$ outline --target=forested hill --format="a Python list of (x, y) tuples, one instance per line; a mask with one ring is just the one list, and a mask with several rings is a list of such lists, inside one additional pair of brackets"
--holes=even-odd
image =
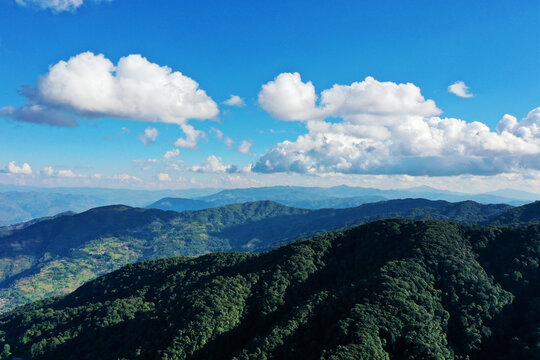
[(524, 224), (528, 224), (535, 223), (540, 221), (540, 200), (532, 203), (510, 209), (504, 212), (500, 215), (494, 218), (491, 222), (492, 224), (499, 225)]
[(132, 208), (120, 205), (96, 208), (80, 214), (40, 222), (0, 239), (0, 311), (34, 300), (72, 291), (86, 281), (132, 262), (182, 255), (193, 256), (213, 251), (259, 251), (271, 249), (298, 239), (383, 218), (400, 217), (405, 218), (450, 220), (468, 223), (483, 222), (511, 207), (504, 205), (483, 205), (472, 202), (452, 203), (419, 199), (406, 199), (367, 204), (356, 208), (311, 210), (291, 208), (271, 201), (255, 202), (181, 213), (151, 209)]
[(537, 359), (540, 355), (540, 296), (538, 260), (540, 253), (540, 224), (517, 228), (471, 227), (440, 221), (382, 220), (350, 229), (296, 242), (267, 253), (215, 253), (196, 258), (179, 257), (133, 264), (89, 282), (67, 296), (48, 299), (24, 306), (0, 316), (0, 349), (4, 349), (4, 359), (14, 356), (29, 359), (316, 359)]
[(181, 213), (151, 209), (132, 208), (120, 205), (97, 208), (75, 215), (40, 222), (0, 238), (0, 311), (34, 300), (72, 291), (86, 281), (132, 262), (182, 255), (193, 256), (213, 251), (259, 251), (271, 249), (298, 239), (379, 219), (394, 217), (428, 219), (442, 219), (470, 223), (486, 221), (510, 207), (506, 205), (483, 205), (472, 202), (452, 203), (419, 199), (406, 199), (367, 204), (355, 208), (311, 210), (291, 208), (271, 201), (255, 202)]

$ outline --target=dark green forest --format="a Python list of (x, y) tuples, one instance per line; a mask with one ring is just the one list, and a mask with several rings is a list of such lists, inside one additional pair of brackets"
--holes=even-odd
[(269, 250), (292, 241), (384, 218), (441, 219), (470, 224), (485, 223), (513, 207), (506, 205), (484, 205), (469, 201), (457, 203), (419, 199), (405, 199), (366, 204), (355, 208), (310, 210), (293, 208), (269, 201), (262, 201), (182, 213), (152, 209), (133, 208), (121, 205), (96, 208), (80, 214), (64, 216), (21, 226), (19, 230), (11, 229), (0, 237), (0, 313), (16, 306), (47, 297), (71, 292), (87, 281), (133, 262), (177, 256), (196, 256), (216, 251), (230, 251), (257, 252)]
[(296, 242), (265, 253), (213, 253), (195, 258), (179, 257), (131, 264), (109, 274), (88, 282), (71, 294), (47, 299), (23, 306), (0, 316), (0, 347), (3, 360), (13, 356), (25, 359), (404, 359), (540, 359), (540, 288), (539, 284), (540, 224), (507, 227), (458, 225), (450, 222), (389, 219), (378, 221)]

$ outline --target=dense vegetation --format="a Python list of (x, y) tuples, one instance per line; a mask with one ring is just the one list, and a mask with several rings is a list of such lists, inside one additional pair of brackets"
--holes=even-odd
[(503, 225), (508, 224), (529, 224), (538, 222), (540, 219), (540, 201), (536, 201), (536, 202), (517, 207), (504, 212), (492, 220), (491, 223), (498, 225), (499, 224)]
[(14, 356), (26, 359), (278, 359), (532, 359), (540, 357), (540, 289), (539, 285), (540, 225), (509, 228), (464, 226), (441, 221), (384, 220), (296, 242), (266, 253), (214, 253), (195, 258), (178, 257), (133, 264), (87, 283), (71, 294), (32, 303), (0, 316), (0, 349), (4, 349), (4, 359)]
[(11, 309), (15, 306), (46, 297), (71, 292), (83, 283), (132, 262), (176, 256), (195, 256), (214, 251), (248, 251), (255, 252), (271, 249), (298, 239), (379, 219), (395, 217), (421, 219), (439, 219), (470, 223), (484, 222), (508, 209), (508, 205), (483, 205), (472, 202), (452, 203), (419, 199), (406, 199), (367, 204), (355, 208), (311, 210), (290, 208), (271, 201), (249, 203), (184, 213), (117, 206), (97, 208), (80, 214), (40, 222), (0, 238), (0, 311)]

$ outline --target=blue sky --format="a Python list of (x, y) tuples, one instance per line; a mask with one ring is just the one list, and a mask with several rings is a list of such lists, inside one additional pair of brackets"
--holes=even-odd
[[(0, 182), (49, 186), (107, 186), (140, 188), (231, 187), (281, 184), (314, 185), (350, 184), (363, 186), (400, 187), (424, 184), (457, 190), (483, 191), (507, 186), (540, 192), (540, 112), (534, 112), (540, 105), (540, 3), (536, 1), (451, 1), (368, 1), (221, 1), (63, 0), (5, 0), (0, 3)], [(157, 88), (155, 99), (144, 89), (161, 74), (164, 82), (171, 81), (177, 71), (199, 88)], [(128, 88), (116, 74), (124, 57), (126, 70), (137, 63), (141, 70), (140, 81)], [(115, 97), (110, 104), (87, 86), (101, 78), (111, 79)], [(176, 140), (186, 137), (180, 125), (203, 133), (187, 145)], [(234, 107), (223, 103), (234, 93), (244, 103)], [(75, 63), (85, 56), (84, 81)], [(182, 106), (173, 104), (176, 94), (187, 94)], [(110, 74), (98, 66), (107, 62), (114, 68)], [(58, 126), (60, 119), (70, 118), (70, 127)], [(449, 86), (460, 81), (470, 88), (456, 85), (450, 93)], [(63, 61), (68, 62), (67, 68), (53, 67)], [(170, 73), (155, 68), (170, 67)]]

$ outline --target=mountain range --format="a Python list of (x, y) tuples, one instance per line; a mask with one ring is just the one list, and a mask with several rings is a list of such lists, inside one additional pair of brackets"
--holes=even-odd
[[(540, 355), (540, 295), (538, 261), (540, 253), (540, 225), (505, 227), (464, 226), (447, 221), (383, 220), (293, 243), (265, 253), (214, 253), (194, 258), (180, 257), (135, 263), (88, 282), (69, 295), (46, 299), (23, 306), (0, 316), (0, 358), (47, 359), (380, 359), (537, 359)], [(139, 209), (123, 209), (120, 213), (145, 212)], [(257, 215), (261, 204), (248, 204)], [(53, 221), (76, 219), (75, 215)]]
[[(325, 188), (317, 187), (280, 186), (224, 190), (216, 189), (148, 190), (107, 189), (101, 188), (43, 188), (0, 185), (0, 226), (10, 225), (41, 217), (51, 216), (68, 211), (82, 212), (95, 207), (117, 204), (139, 207), (147, 207), (178, 211), (199, 209), (253, 201), (271, 200), (293, 207), (316, 209), (323, 208), (344, 208), (353, 207), (366, 203), (393, 199), (414, 198), (422, 198), (455, 202), (470, 200), (485, 204), (504, 203), (517, 206), (540, 199), (540, 195), (526, 192), (509, 189), (482, 194), (471, 194), (452, 192), (424, 186), (405, 189), (383, 190), (372, 188), (338, 186)], [(186, 198), (179, 206), (160, 205), (161, 202), (170, 203), (172, 198)]]
[(228, 251), (257, 252), (269, 250), (296, 240), (384, 218), (439, 219), (471, 224), (485, 223), (513, 208), (507, 205), (483, 205), (471, 201), (456, 203), (418, 199), (405, 199), (366, 204), (354, 208), (313, 210), (293, 208), (271, 201), (252, 202), (202, 210), (178, 212), (153, 209), (134, 208), (122, 205), (95, 208), (83, 213), (41, 221), (13, 232), (0, 238), (0, 311), (5, 311), (22, 304), (49, 296), (71, 292), (83, 283), (132, 262), (176, 256), (196, 256), (215, 251)]

